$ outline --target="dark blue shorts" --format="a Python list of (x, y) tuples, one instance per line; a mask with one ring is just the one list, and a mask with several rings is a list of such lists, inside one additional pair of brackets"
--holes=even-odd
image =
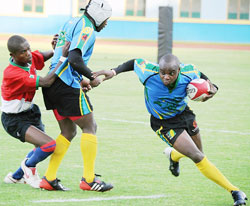
[(162, 140), (166, 142), (169, 146), (173, 146), (174, 143), (180, 134), (185, 130), (186, 130), (189, 135), (192, 136), (196, 135), (199, 131), (199, 127), (197, 125), (195, 118), (195, 114), (190, 110), (188, 106), (187, 106), (184, 111), (180, 114), (179, 114), (172, 118), (168, 119), (158, 119), (151, 115), (150, 123), (151, 121), (151, 127)]
[(39, 108), (37, 105), (33, 104), (31, 108), (27, 111), (15, 114), (11, 114), (2, 112), (1, 118), (2, 124), (7, 133), (23, 142), (25, 142), (25, 135), (27, 130), (31, 125), (34, 126), (42, 131), (44, 131), (44, 126), (41, 120), (41, 113)]

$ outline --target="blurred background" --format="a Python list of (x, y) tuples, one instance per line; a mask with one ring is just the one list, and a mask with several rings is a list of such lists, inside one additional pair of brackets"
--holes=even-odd
[[(250, 0), (109, 0), (113, 9), (113, 13), (108, 25), (103, 31), (98, 34), (98, 38), (145, 40), (157, 40), (158, 34), (159, 7), (164, 6), (169, 6), (173, 8), (173, 40), (187, 42), (202, 42), (250, 44), (250, 19), (249, 21)], [(0, 33), (39, 34), (50, 35), (58, 32), (59, 28), (65, 21), (71, 17), (83, 15), (79, 8), (84, 8), (89, 0), (0, 0), (0, 21), (1, 25), (0, 29)]]

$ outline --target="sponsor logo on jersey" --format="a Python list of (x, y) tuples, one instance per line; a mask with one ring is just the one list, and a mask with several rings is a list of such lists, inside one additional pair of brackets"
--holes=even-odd
[(82, 32), (85, 34), (89, 34), (91, 32), (91, 28), (89, 27), (85, 27)]
[(82, 40), (85, 41), (86, 41), (86, 40), (88, 37), (86, 34), (82, 36)]

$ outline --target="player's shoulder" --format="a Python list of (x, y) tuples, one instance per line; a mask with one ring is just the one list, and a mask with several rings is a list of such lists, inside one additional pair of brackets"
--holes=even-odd
[(42, 51), (41, 53), (39, 50), (36, 50), (31, 52), (33, 58), (34, 56), (39, 57), (41, 57), (39, 58), (43, 57)]
[(155, 63), (151, 62), (141, 58), (137, 59), (135, 59), (135, 65), (140, 68), (149, 72), (158, 73), (159, 71), (159, 65)]
[(4, 79), (7, 79), (5, 78), (9, 79), (22, 78), (23, 74), (26, 73), (24, 69), (22, 69), (18, 66), (10, 63), (5, 69), (4, 68), (3, 75)]
[(39, 63), (43, 63), (44, 62), (44, 58), (43, 53), (37, 50), (31, 52), (32, 56), (32, 65), (34, 63), (38, 64)]
[(181, 63), (180, 66), (180, 71), (183, 73), (195, 70), (197, 70), (195, 65), (193, 64), (185, 64)]
[(200, 72), (199, 71), (194, 64), (182, 64), (184, 63), (180, 64), (180, 70), (181, 74), (188, 75), (197, 74), (195, 75), (200, 75)]

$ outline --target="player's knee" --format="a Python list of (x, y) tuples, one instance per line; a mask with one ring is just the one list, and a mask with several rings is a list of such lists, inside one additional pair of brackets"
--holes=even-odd
[(194, 163), (198, 163), (199, 162), (204, 158), (204, 154), (202, 152), (198, 151), (193, 153), (190, 155), (190, 157), (193, 161)]
[(76, 136), (77, 132), (76, 130), (70, 130), (62, 132), (62, 134), (66, 139), (70, 141)]

